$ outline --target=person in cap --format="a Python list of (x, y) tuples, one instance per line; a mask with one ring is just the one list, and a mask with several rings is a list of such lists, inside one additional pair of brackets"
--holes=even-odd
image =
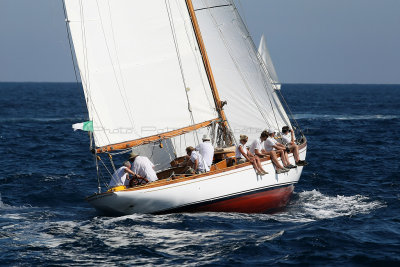
[(154, 169), (154, 165), (148, 158), (144, 156), (140, 156), (137, 154), (133, 152), (131, 152), (129, 157), (129, 161), (130, 161), (132, 165), (131, 170), (138, 175), (148, 180), (148, 182), (153, 182), (157, 180), (158, 180), (158, 178)]
[(210, 137), (206, 134), (204, 134), (202, 140), (203, 142), (199, 144), (196, 148), (196, 149), (201, 155), (204, 159), (209, 169), (211, 166), (213, 161), (214, 153), (214, 148), (212, 144), (211, 145)]
[(128, 161), (123, 162), (123, 166), (116, 170), (112, 176), (109, 186), (110, 188), (123, 185), (127, 186), (130, 184), (130, 180), (129, 175), (130, 174), (134, 177), (136, 177), (136, 175), (131, 169), (130, 171), (131, 165), (132, 164)]
[(207, 172), (210, 170), (205, 160), (200, 153), (193, 148), (193, 147), (190, 146), (185, 149), (189, 158), (186, 164), (187, 164), (188, 169), (187, 167), (186, 173), (190, 174), (194, 174), (194, 173), (198, 174)]
[(304, 166), (309, 164), (306, 161), (300, 160), (299, 152), (299, 148), (296, 142), (293, 129), (291, 129), (287, 126), (283, 126), (285, 127), (282, 127), (282, 131), (281, 136), (283, 146), (284, 145), (288, 148), (289, 152), (292, 152), (297, 166)]
[(254, 155), (248, 150), (246, 146), (245, 146), (249, 138), (245, 135), (240, 135), (240, 142), (238, 146), (236, 148), (236, 164), (241, 164), (247, 162), (245, 161), (251, 162), (258, 175), (264, 175), (268, 173), (269, 172), (264, 171), (261, 165), (261, 162), (259, 157), (255, 155)]
[(264, 144), (265, 151), (270, 153), (272, 157), (273, 153), (274, 154), (276, 158), (276, 152), (279, 152), (281, 156), (281, 159), (284, 165), (284, 168), (288, 170), (292, 168), (296, 168), (297, 167), (291, 164), (290, 164), (288, 155), (286, 151), (286, 147), (280, 143), (275, 139), (275, 131), (272, 129), (267, 129), (268, 137)]

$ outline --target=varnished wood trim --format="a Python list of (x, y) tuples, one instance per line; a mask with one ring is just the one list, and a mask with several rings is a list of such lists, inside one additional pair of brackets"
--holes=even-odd
[(151, 136), (130, 141), (104, 146), (97, 149), (96, 150), (97, 153), (107, 152), (129, 148), (148, 143), (153, 142), (160, 140), (167, 139), (181, 135), (201, 128), (208, 126), (214, 121), (218, 121), (219, 119), (217, 118), (212, 120), (203, 122), (201, 123), (186, 127), (172, 131), (163, 133), (156, 135)]

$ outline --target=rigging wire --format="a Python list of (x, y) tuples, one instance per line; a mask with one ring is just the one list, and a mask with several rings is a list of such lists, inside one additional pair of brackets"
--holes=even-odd
[[(212, 19), (215, 26), (218, 30), (220, 36), (236, 68), (243, 82), (253, 101), (264, 120), (267, 125), (269, 125), (268, 119), (266, 117), (254, 95), (254, 94), (247, 81), (239, 67), (239, 65), (232, 53), (232, 49), (229, 45), (222, 31), (218, 25), (218, 24), (215, 17), (211, 11), (210, 8), (206, 8), (209, 13)], [(202, 0), (203, 4), (206, 5), (204, 1), (205, 0)]]
[[(190, 115), (192, 125), (196, 124), (195, 123), (190, 101), (188, 93), (188, 88), (185, 77), (183, 69), (181, 57), (178, 44), (177, 41), (175, 28), (172, 13), (170, 4), (169, 0), (165, 0), (165, 3), (168, 15), (170, 25), (176, 51), (178, 59), (180, 69), (182, 80), (184, 87), (188, 104), (188, 108)], [(197, 140), (198, 144), (199, 142), (199, 138), (196, 129), (195, 133)]]
[[(81, 77), (82, 87), (85, 93), (85, 103), (88, 110), (89, 111), (89, 109), (95, 112), (98, 117), (98, 113), (95, 107), (88, 102), (92, 102), (91, 98), (88, 67), (89, 63), (88, 63), (86, 39), (86, 33), (84, 21), (84, 11), (82, 1), (80, 0), (79, 3), (81, 20), (82, 43), (84, 48), (83, 52), (84, 58), (84, 66), (86, 77)], [(69, 25), (70, 22), (68, 16), (65, 0), (62, 0), (62, 4), (65, 18), (67, 35), (70, 51), (72, 61), (74, 69), (75, 79), (78, 86), (79, 86), (79, 80), (78, 75), (79, 69), (75, 62), (73, 46), (72, 41), (72, 36)], [(98, 181), (98, 187), (99, 193), (101, 192), (100, 173), (96, 154), (94, 154), (95, 158), (95, 162)], [(91, 151), (93, 147), (93, 133), (89, 132), (90, 146)], [(100, 124), (105, 132), (104, 127), (99, 119)], [(90, 116), (90, 111), (87, 115)], [(108, 138), (106, 134), (107, 140)], [(87, 118), (90, 119), (90, 117)]]
[(298, 123), (293, 114), (290, 108), (282, 94), (281, 90), (279, 90), (281, 97), (284, 102), (290, 113), (291, 118), (292, 118), (300, 132), (303, 137), (304, 135), (304, 134)]
[(102, 171), (101, 170), (100, 168), (99, 173), (100, 177), (99, 184), (100, 182), (107, 188), (109, 188), (109, 184), (105, 181), (105, 178)]
[[(88, 69), (89, 64), (87, 48), (86, 41), (86, 33), (84, 19), (85, 21), (84, 14), (84, 8), (82, 2), (82, 0), (79, 0), (80, 8), (80, 19), (81, 25), (80, 23), (82, 35), (83, 55), (84, 58), (83, 67), (84, 68), (86, 77), (83, 77), (82, 72), (80, 70), (82, 83), (84, 91), (87, 96), (87, 106), (89, 113), (89, 117), (94, 112), (97, 116), (99, 124), (100, 124), (108, 143), (111, 143), (106, 132), (106, 130), (100, 119), (100, 117), (96, 108), (93, 103), (92, 97), (90, 91), (90, 87), (91, 87), (90, 83), (89, 68)], [(98, 140), (99, 136), (97, 134), (94, 138)], [(91, 119), (93, 120), (93, 115)], [(88, 103), (90, 102), (91, 104)]]
[[(65, 2), (65, 0), (62, 0), (63, 8), (65, 19), (66, 25), (67, 37), (69, 45), (71, 58), (74, 70), (75, 80), (78, 87), (80, 86), (78, 75), (79, 71), (79, 69), (75, 62), (73, 46), (72, 41), (72, 37), (69, 25), (70, 22), (68, 18)], [(83, 78), (82, 80), (82, 87), (85, 93), (85, 99), (84, 97), (86, 107), (89, 111), (90, 108), (89, 101), (89, 97), (91, 100), (91, 96), (89, 90), (89, 84), (85, 90), (86, 86), (83, 86), (83, 83), (87, 84)], [(82, 40), (85, 47), (85, 50), (87, 54), (86, 44), (86, 41)], [(88, 113), (86, 119), (89, 120), (89, 112)], [(85, 61), (88, 61), (86, 54), (85, 56)], [(92, 149), (92, 138), (90, 148)], [(81, 24), (81, 29), (83, 33), (84, 31), (82, 28), (82, 26)], [(87, 70), (87, 68), (85, 72), (85, 73), (89, 74)], [(81, 21), (82, 24), (84, 23), (82, 19)], [(98, 116), (96, 109), (95, 112)], [(83, 6), (82, 8), (82, 12), (83, 12)], [(80, 15), (83, 16), (83, 13)], [(103, 124), (102, 127), (104, 129)]]
[[(116, 50), (117, 46), (115, 40), (115, 35), (114, 30), (111, 13), (110, 1), (106, 2), (108, 3), (109, 14), (111, 27), (113, 39), (116, 54), (117, 62), (117, 63), (121, 77), (122, 83), (122, 87), (126, 97), (127, 95), (125, 83), (125, 80), (123, 75), (119, 58), (118, 54)], [(132, 109), (131, 105), (128, 104), (129, 113), (131, 117), (133, 117), (131, 107)], [(136, 134), (140, 136), (136, 131), (135, 132)], [(134, 121), (132, 118), (130, 119), (133, 121)], [(135, 129), (134, 127), (133, 129)]]
[[(279, 125), (276, 114), (274, 106), (272, 103), (271, 98), (273, 98), (272, 94), (271, 96), (271, 91), (273, 92), (272, 88), (269, 86), (270, 84), (265, 78), (266, 75), (270, 81), (272, 80), (268, 72), (263, 67), (263, 61), (257, 50), (249, 32), (246, 23), (242, 18), (240, 15), (238, 10), (235, 5), (233, 1), (231, 2), (235, 13), (237, 20), (238, 18), (244, 27), (246, 36), (246, 41), (250, 44), (251, 48), (257, 59), (257, 61), (261, 67), (261, 70), (265, 73), (265, 77), (262, 73), (259, 68), (254, 65), (255, 69), (257, 73), (261, 74), (261, 78), (263, 81), (263, 86), (267, 94), (271, 109), (278, 129), (279, 129)], [(248, 53), (251, 58), (253, 58), (253, 56), (248, 49)], [(239, 1), (240, 5), (241, 4), (240, 0)], [(268, 122), (268, 126), (270, 126)]]
[[(78, 74), (79, 71), (76, 64), (74, 56), (73, 47), (71, 40), (71, 34), (69, 26), (69, 21), (65, 4), (65, 0), (62, 0), (62, 3), (65, 20), (67, 36), (68, 41), (69, 45), (70, 52), (72, 64), (73, 64), (75, 80), (78, 87), (80, 86)], [(87, 101), (85, 98), (85, 104), (87, 107)]]
[[(258, 52), (254, 43), (252, 39), (251, 40), (251, 44), (253, 47), (254, 51), (257, 51), (257, 57), (259, 58), (260, 64), (261, 65), (264, 72), (270, 81), (271, 83), (273, 80), (267, 68), (266, 67), (266, 62), (262, 59), (260, 54)], [(295, 119), (291, 110), (285, 99), (282, 94), (281, 90), (279, 90), (280, 96), (281, 94), (281, 99), (284, 101), (287, 108), (290, 114), (290, 115), (295, 122), (301, 133), (303, 134), (300, 127)], [(242, 22), (245, 27), (246, 31), (247, 31), (248, 35), (250, 35), (248, 29), (246, 20), (244, 10), (241, 3), (241, 0), (237, 0), (243, 12), (243, 17)], [(272, 89), (272, 91), (276, 93), (276, 90)], [(233, 6), (235, 6), (234, 3)], [(279, 110), (278, 111), (281, 113)]]
[(80, 8), (80, 13), (81, 21), (80, 19), (81, 25), (80, 23), (82, 35), (82, 42), (83, 48), (84, 62), (85, 76), (87, 77), (82, 77), (82, 75), (81, 74), (82, 82), (87, 86), (85, 86), (89, 92), (90, 90), (89, 74), (88, 67), (88, 58), (87, 54), (88, 54), (87, 50), (86, 41), (86, 32), (84, 22), (85, 18), (84, 17), (84, 12), (83, 7), (82, 0), (79, 0)]
[[(204, 82), (204, 75), (206, 76), (205, 78), (207, 81), (207, 75), (205, 72), (203, 63), (200, 50), (197, 43), (195, 33), (193, 30), (188, 30), (188, 28), (193, 29), (192, 27), (192, 23), (186, 23), (188, 22), (185, 16), (186, 12), (182, 11), (181, 5), (178, 4), (178, 0), (175, 0), (177, 7), (178, 5), (179, 12), (184, 22), (184, 26), (186, 35), (191, 48), (192, 48), (191, 51), (195, 59), (195, 61), (200, 79), (202, 84), (202, 86), (210, 108), (216, 110), (215, 104), (212, 96), (211, 95), (212, 100), (210, 100), (209, 93), (207, 90), (212, 88), (206, 88), (206, 86)], [(200, 51), (197, 54), (196, 51)], [(190, 15), (189, 17), (189, 22), (190, 20)], [(187, 11), (187, 9), (184, 10)]]
[[(73, 64), (74, 72), (76, 83), (78, 87), (80, 86), (78, 73), (80, 72), (75, 60), (74, 53), (74, 51), (72, 41), (72, 37), (69, 25), (70, 21), (69, 20), (65, 3), (65, 0), (62, 0), (63, 8), (65, 19), (66, 25), (67, 37), (69, 45), (72, 62)], [(88, 110), (88, 112), (90, 107), (89, 102), (89, 98), (91, 98), (89, 91), (87, 90), (85, 86), (83, 86), (84, 81), (82, 78), (82, 87), (85, 93), (84, 96), (85, 104)], [(86, 118), (89, 120), (89, 111)], [(89, 147), (92, 148), (92, 145)]]
[(243, 19), (244, 24), (246, 27), (247, 29), (247, 22), (244, 8), (243, 7), (241, 0), (237, 0), (237, 1), (239, 4), (239, 6), (242, 11), (242, 16), (241, 16)]
[[(106, 45), (107, 51), (113, 71), (113, 72), (117, 86), (119, 92), (125, 109), (132, 127), (132, 130), (138, 135), (134, 126), (134, 125), (131, 112), (129, 103), (125, 103), (127, 102), (127, 98), (126, 89), (124, 85), (124, 81), (122, 72), (121, 67), (119, 61), (118, 53), (116, 51), (116, 55), (117, 65), (118, 66), (122, 82), (122, 89), (121, 91), (121, 86), (118, 77), (115, 65), (112, 58), (109, 45), (107, 41), (107, 40), (102, 17), (98, 0), (96, 0), (97, 8), (100, 20), (100, 24), (102, 31), (103, 36), (105, 45)], [(116, 44), (114, 36), (114, 32), (112, 22), (111, 15), (109, 11), (109, 13), (112, 32), (112, 36), (115, 50), (116, 50)], [(109, 1), (108, 2), (107, 0), (109, 9), (110, 11)], [(123, 95), (122, 90), (124, 91), (125, 95), (126, 96)]]
[(98, 184), (98, 193), (101, 193), (101, 189), (100, 176), (100, 172), (98, 163), (97, 156), (98, 155), (94, 154), (94, 159), (96, 167), (97, 178)]
[[(69, 22), (68, 16), (65, 3), (65, 0), (62, 0), (62, 3), (65, 20), (66, 26), (67, 37), (69, 45), (71, 58), (74, 70), (75, 80), (78, 87), (80, 86), (78, 75), (79, 71), (75, 61), (73, 48), (72, 41), (72, 36), (70, 31)], [(98, 163), (95, 154), (95, 163), (98, 181), (98, 193), (102, 192), (101, 191), (101, 185), (100, 181)], [(93, 133), (89, 132), (90, 147), (90, 151), (93, 147)], [(88, 110), (89, 108), (89, 104), (88, 93), (85, 93), (86, 97), (83, 99)], [(84, 88), (86, 87), (82, 86), (83, 90)], [(86, 115), (89, 116), (89, 113)], [(89, 119), (89, 117), (86, 118)]]
[[(262, 80), (263, 79), (264, 83), (263, 87), (264, 87), (268, 97), (275, 121), (276, 125), (279, 130), (279, 125), (276, 112), (277, 114), (278, 112), (283, 119), (286, 117), (282, 114), (282, 113), (279, 107), (279, 104), (277, 103), (273, 94), (276, 93), (271, 84), (273, 81), (271, 76), (267, 68), (266, 69), (266, 64), (263, 60), (260, 54), (257, 50), (253, 40), (251, 39), (249, 31), (245, 21), (244, 21), (240, 15), (236, 16), (241, 20), (242, 25), (243, 24), (246, 31), (247, 39), (253, 51), (256, 56), (260, 66), (262, 73), (257, 67), (258, 71), (261, 75)], [(234, 3), (232, 1), (232, 4), (237, 14), (239, 14), (239, 13)], [(272, 104), (272, 100), (274, 101), (277, 110), (275, 111), (274, 105)], [(242, 5), (241, 4), (240, 0), (238, 0), (240, 5)], [(251, 56), (250, 51), (248, 51), (250, 56)], [(261, 74), (263, 73), (266, 75), (265, 76)], [(265, 79), (268, 78), (268, 80)]]
[(111, 178), (112, 176), (112, 174), (104, 162), (100, 157), (101, 156), (96, 155), (98, 156), (96, 157), (103, 165), (109, 174)]
[(109, 153), (107, 153), (110, 160), (110, 162), (112, 166), (114, 173), (116, 170), (113, 160), (112, 155)]

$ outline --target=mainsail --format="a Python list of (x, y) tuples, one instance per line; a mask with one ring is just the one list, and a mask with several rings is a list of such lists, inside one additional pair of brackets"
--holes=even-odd
[(226, 100), (228, 104), (224, 108), (229, 123), (236, 138), (241, 134), (246, 134), (251, 139), (257, 138), (262, 130), (266, 128), (273, 128), (278, 131), (283, 126), (291, 124), (272, 85), (271, 77), (254, 45), (249, 33), (238, 12), (232, 0), (193, 0), (194, 6), (201, 31), (214, 75), (221, 100)]
[(95, 144), (98, 148), (152, 136), (195, 125), (203, 126), (203, 123), (218, 118), (212, 93), (186, 4), (184, 0), (170, 1), (160, 0), (142, 1), (120, 0), (65, 0), (69, 25), (83, 85), (90, 119), (93, 123)]
[[(93, 123), (93, 135), (98, 151), (108, 151), (127, 148), (159, 140), (172, 138), (176, 155), (180, 156), (184, 154), (184, 146), (175, 144), (180, 135), (184, 135), (184, 144), (193, 144), (199, 138), (195, 131), (212, 123), (219, 119), (227, 119), (226, 125), (236, 138), (241, 134), (247, 134), (251, 140), (258, 137), (264, 128), (273, 128), (278, 131), (285, 125), (291, 125), (287, 115), (281, 104), (274, 86), (274, 76), (263, 61), (254, 44), (232, 0), (194, 0), (192, 10), (192, 1), (184, 0), (154, 0), (150, 1), (110, 0), (65, 0), (67, 15), (86, 99), (90, 119)], [(221, 103), (215, 93), (219, 94), (220, 99), (228, 103), (221, 112)], [(212, 71), (208, 67), (209, 61)]]

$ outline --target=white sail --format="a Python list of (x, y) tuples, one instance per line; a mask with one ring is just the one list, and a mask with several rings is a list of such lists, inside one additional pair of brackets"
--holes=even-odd
[(213, 119), (218, 117), (210, 87), (186, 5), (185, 0), (153, 0), (149, 1), (115, 0), (65, 0), (68, 19), (88, 108), (90, 118), (93, 122), (95, 143), (97, 147), (124, 142), (149, 136)]
[(268, 49), (264, 35), (262, 35), (261, 38), (259, 46), (258, 51), (265, 64), (269, 74), (273, 83), (276, 87), (276, 89), (280, 89), (280, 84), (274, 65)]
[(216, 82), (221, 101), (225, 100), (229, 103), (224, 107), (225, 113), (236, 138), (241, 134), (247, 134), (250, 139), (258, 137), (261, 131), (266, 128), (272, 128), (279, 130), (286, 125), (290, 126), (290, 122), (272, 86), (270, 77), (240, 16), (231, 0), (195, 0), (193, 2), (200, 28)]

